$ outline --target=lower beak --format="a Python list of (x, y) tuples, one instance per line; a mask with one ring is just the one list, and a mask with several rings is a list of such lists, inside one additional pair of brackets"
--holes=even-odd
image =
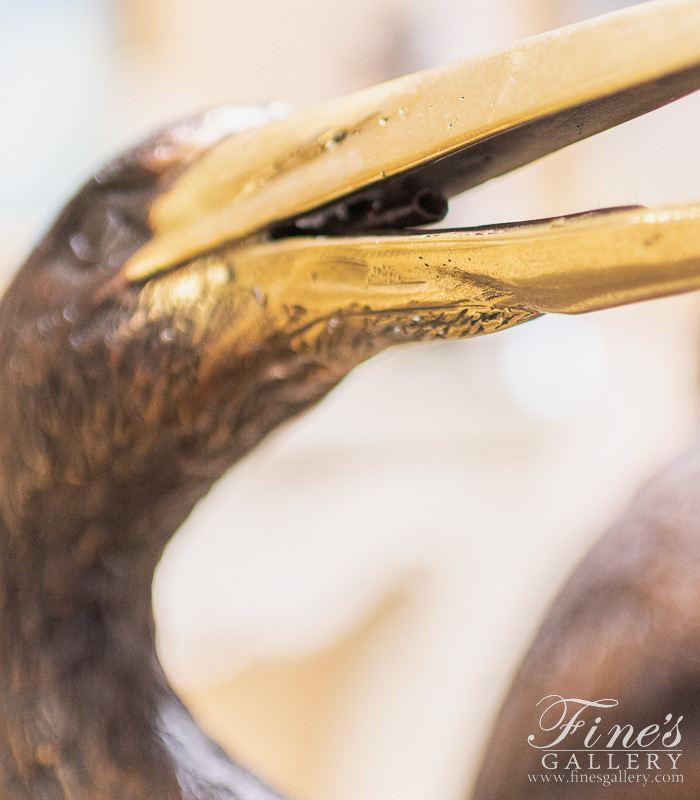
[[(452, 319), (462, 319), (466, 309), (478, 324), (469, 331), (447, 325), (444, 329), (445, 338), (497, 330), (546, 313), (576, 314), (700, 288), (700, 204), (651, 210), (640, 208), (601, 211), (543, 221), (468, 230), (442, 231), (395, 236), (294, 238), (238, 249), (230, 254), (239, 287), (263, 287), (268, 313), (282, 314), (282, 307), (294, 307), (305, 311), (297, 320), (300, 326), (342, 315), (373, 316), (396, 322), (419, 313), (449, 312)], [(413, 326), (413, 338), (425, 338), (425, 326)]]

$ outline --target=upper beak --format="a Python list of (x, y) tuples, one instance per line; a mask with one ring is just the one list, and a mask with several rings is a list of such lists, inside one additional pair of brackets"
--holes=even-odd
[(485, 304), (522, 311), (509, 316), (506, 325), (546, 312), (576, 313), (700, 287), (700, 204), (660, 209), (607, 210), (541, 222), (456, 231), (401, 232), (396, 229), (441, 219), (447, 198), (583, 138), (647, 112), (700, 88), (700, 4), (695, 0), (656, 0), (439, 68), (404, 77), (220, 141), (191, 164), (150, 209), (153, 238), (127, 261), (122, 274), (129, 281), (142, 281), (220, 247), (232, 257), (238, 280), (306, 307), (319, 319), (352, 307), (379, 313), (386, 309), (453, 308)]

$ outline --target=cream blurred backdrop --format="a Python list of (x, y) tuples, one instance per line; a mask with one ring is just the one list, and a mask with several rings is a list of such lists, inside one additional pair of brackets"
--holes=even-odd
[[(575, 563), (645, 479), (690, 443), (698, 422), (699, 298), (691, 296), (579, 318), (550, 318), (483, 340), (396, 350), (360, 368), (316, 410), (280, 431), (220, 483), (170, 545), (157, 574), (155, 600), (162, 656), (168, 672), (197, 717), (234, 755), (299, 800), (435, 800), (458, 800), (470, 786), (500, 697), (548, 604)], [(624, 5), (610, 0), (355, 0), (348, 4), (274, 0), (24, 0), (0, 0), (0, 261), (8, 277), (67, 196), (106, 157), (162, 122), (213, 104), (283, 100), (300, 108), (406, 72), (444, 62)], [(480, 188), (452, 205), (454, 225), (548, 216), (605, 206), (700, 199), (698, 140), (700, 97), (693, 97)]]

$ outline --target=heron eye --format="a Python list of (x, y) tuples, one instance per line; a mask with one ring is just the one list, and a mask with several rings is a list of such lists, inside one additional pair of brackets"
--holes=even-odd
[(84, 233), (76, 233), (70, 238), (69, 242), (72, 250), (75, 255), (80, 261), (90, 263), (94, 261), (94, 250), (87, 237)]
[(127, 191), (93, 184), (86, 186), (69, 207), (67, 216), (57, 223), (56, 236), (68, 244), (69, 263), (80, 271), (98, 269), (112, 271), (119, 269), (134, 252), (151, 238), (152, 232), (148, 224), (148, 211), (153, 191), (152, 187), (144, 188), (140, 187)]

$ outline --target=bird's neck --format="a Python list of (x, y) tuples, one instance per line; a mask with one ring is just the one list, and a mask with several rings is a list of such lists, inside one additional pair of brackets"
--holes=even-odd
[[(231, 762), (203, 735), (167, 684), (156, 656), (151, 597), (152, 574), (164, 545), (207, 485), (171, 495), (165, 492), (140, 515), (138, 498), (127, 497), (109, 514), (91, 520), (89, 486), (80, 492), (65, 488), (61, 497), (35, 495), (31, 508), (0, 526), (0, 798), (30, 798), (160, 800), (261, 795), (262, 786)], [(242, 788), (236, 793), (211, 790), (215, 784)]]

